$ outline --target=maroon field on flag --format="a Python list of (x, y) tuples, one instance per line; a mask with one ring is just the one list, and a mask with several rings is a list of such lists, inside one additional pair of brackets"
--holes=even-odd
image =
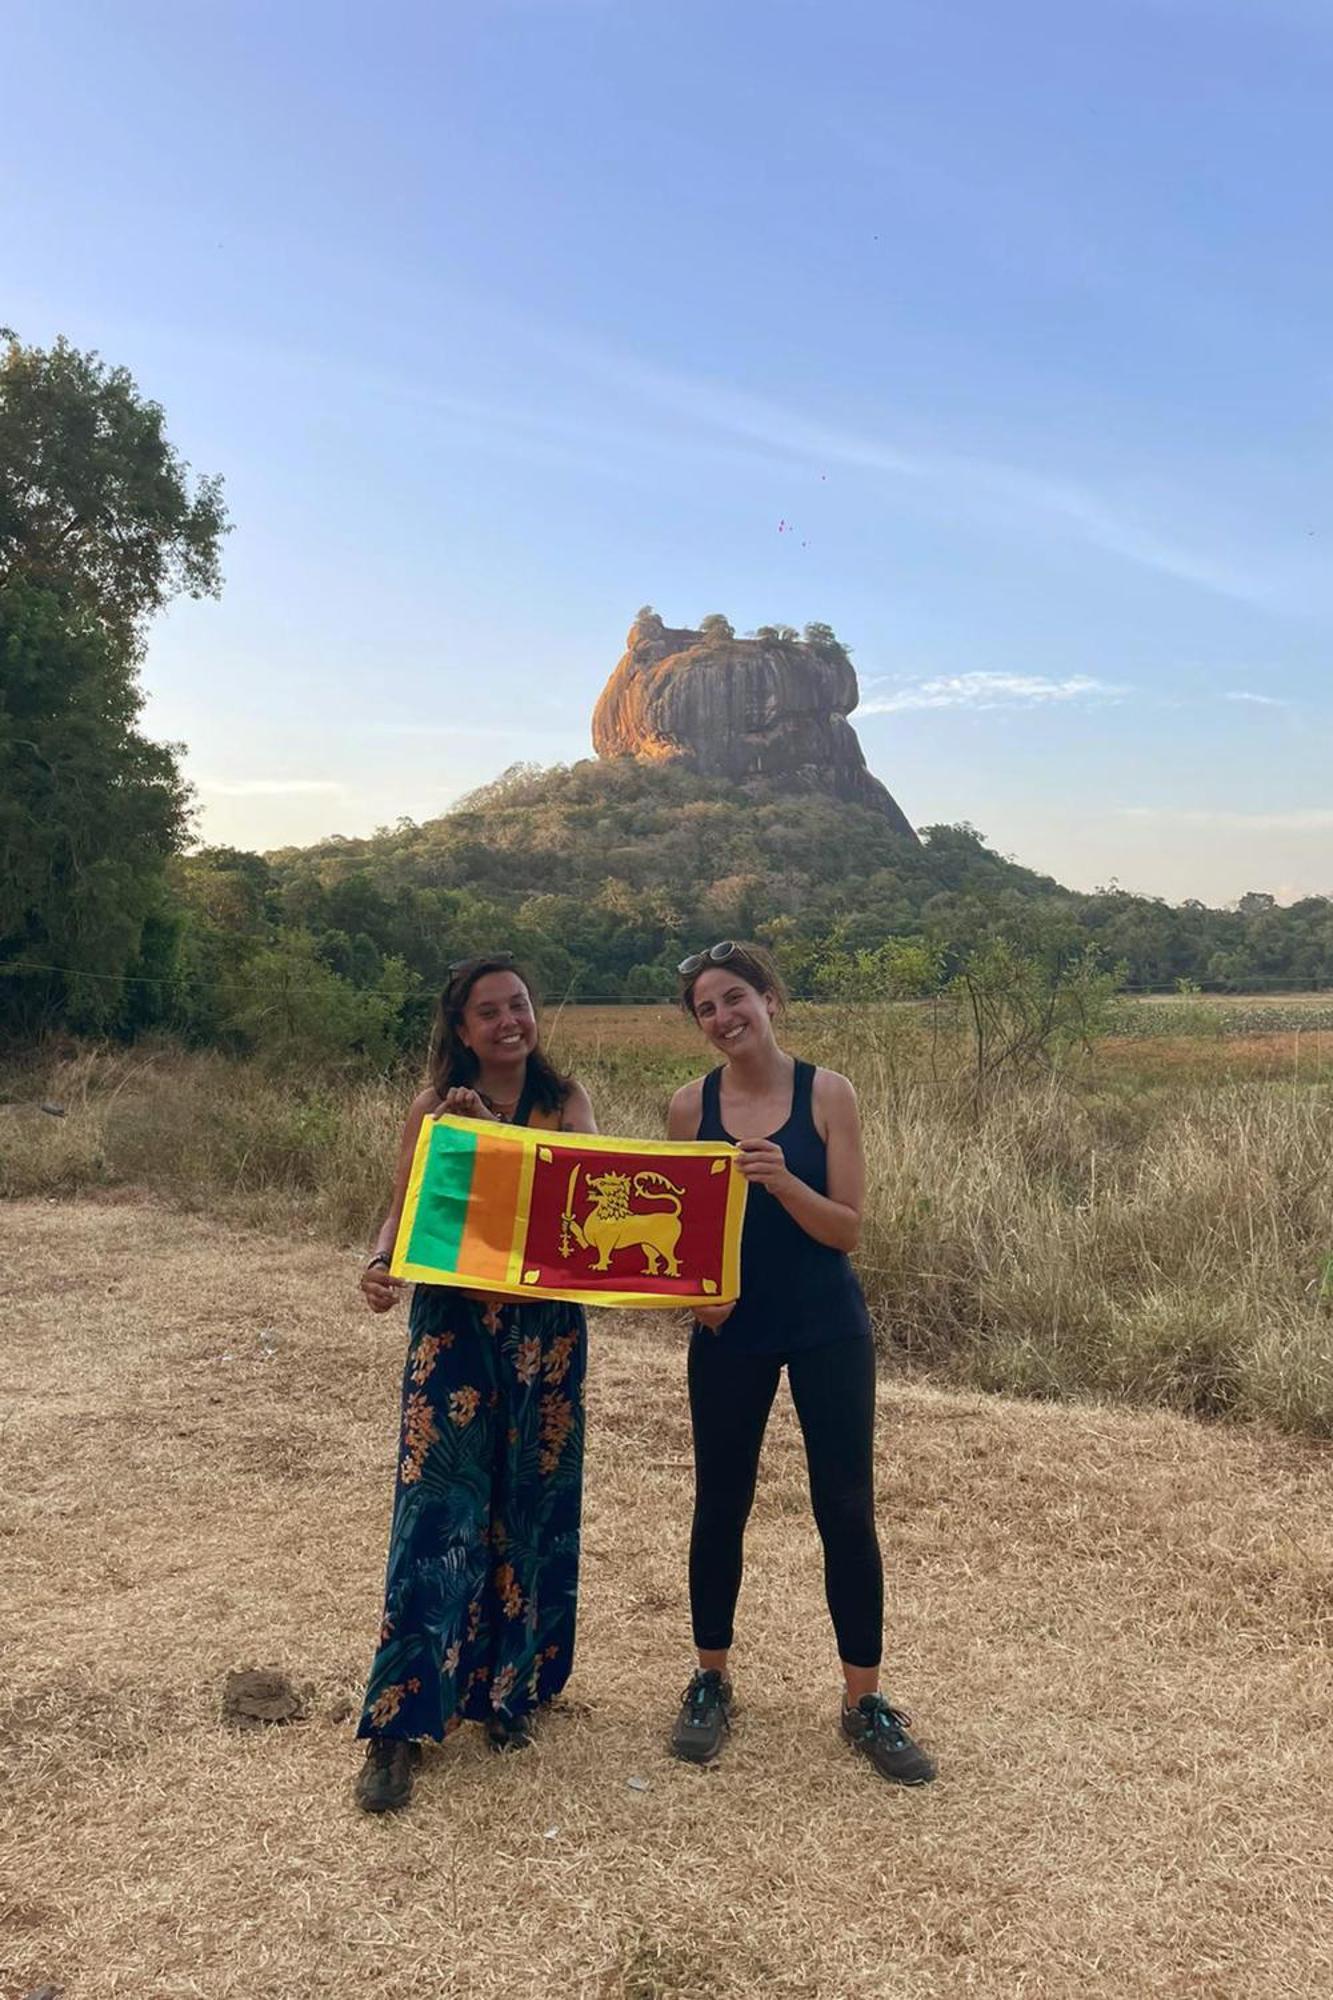
[(538, 1130), (443, 1116), (422, 1123), (392, 1264), (394, 1275), (430, 1283), (450, 1283), (501, 1295), (558, 1297), (608, 1305), (695, 1305), (730, 1302), (738, 1296), (740, 1239), (747, 1191), (732, 1146), (718, 1143), (641, 1141)]

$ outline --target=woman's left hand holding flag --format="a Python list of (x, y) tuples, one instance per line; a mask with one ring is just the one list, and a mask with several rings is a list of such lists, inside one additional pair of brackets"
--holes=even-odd
[(452, 1087), (445, 1092), (436, 1115), (444, 1114), (494, 1122), (502, 1122), (498, 1113), (489, 1108), (477, 1092), (469, 1087)]

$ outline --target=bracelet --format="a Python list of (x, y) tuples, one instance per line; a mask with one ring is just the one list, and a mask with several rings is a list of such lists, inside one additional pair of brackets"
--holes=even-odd
[(376, 1252), (368, 1261), (365, 1267), (366, 1272), (379, 1267), (390, 1268), (392, 1260), (390, 1254), (383, 1252)]

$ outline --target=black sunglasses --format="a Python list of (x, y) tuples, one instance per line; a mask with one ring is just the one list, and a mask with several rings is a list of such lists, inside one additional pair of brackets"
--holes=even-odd
[(474, 954), (447, 965), (447, 978), (451, 984), (458, 975), (469, 969), (485, 964), (493, 965), (499, 968), (515, 964), (515, 955), (510, 952), (502, 952)]
[(691, 977), (710, 963), (721, 964), (730, 959), (739, 947), (735, 940), (724, 940), (701, 952), (691, 954), (678, 963), (677, 972), (682, 977)]

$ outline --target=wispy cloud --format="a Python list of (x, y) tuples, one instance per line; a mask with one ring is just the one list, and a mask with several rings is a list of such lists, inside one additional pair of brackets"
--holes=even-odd
[(1089, 676), (1074, 676), (1060, 681), (1040, 676), (979, 672), (922, 680), (873, 697), (861, 704), (856, 713), (861, 716), (947, 708), (990, 709), (1005, 707), (1028, 707), (1093, 699), (1113, 698), (1124, 690)]
[(306, 779), (253, 779), (227, 780), (200, 778), (195, 781), (199, 792), (220, 797), (247, 798), (295, 796), (350, 796), (349, 787), (338, 781)]
[(1165, 807), (1126, 807), (1118, 809), (1119, 815), (1127, 819), (1170, 826), (1219, 829), (1228, 828), (1254, 832), (1323, 832), (1333, 829), (1333, 808), (1308, 808), (1279, 812), (1247, 812), (1224, 809), (1192, 809)]
[(1130, 562), (1227, 597), (1251, 603), (1269, 604), (1273, 586), (1224, 558), (1186, 546), (1079, 481), (972, 454), (903, 446), (895, 441), (834, 427), (726, 384), (680, 375), (588, 344), (556, 340), (563, 354), (625, 389), (652, 398), (677, 414), (815, 466), (842, 465), (914, 485), (954, 512), (1010, 523), (1016, 518), (1062, 532)]
[(1272, 707), (1286, 707), (1291, 705), (1284, 699), (1244, 690), (1229, 690), (1224, 692), (1222, 698), (1229, 701)]
[[(640, 405), (626, 425), (590, 409), (560, 414), (561, 397), (509, 401), (439, 388), (437, 380), (409, 369), (374, 368), (291, 346), (228, 339), (223, 348), (271, 370), (282, 365), (305, 379), (314, 371), (359, 393), (430, 409), (445, 421), (474, 426), (490, 448), (623, 480), (649, 453), (698, 462), (705, 455), (728, 462), (795, 461), (821, 469), (838, 466), (879, 476), (916, 495), (936, 513), (1073, 539), (1135, 565), (1230, 599), (1272, 608), (1286, 580), (1257, 575), (1229, 556), (1192, 546), (1159, 529), (1132, 500), (1110, 497), (1080, 480), (971, 452), (904, 444), (894, 438), (839, 426), (720, 381), (666, 369), (580, 334), (558, 331), (487, 299), (474, 304), (476, 322), (501, 341), (540, 349), (593, 381), (601, 404), (612, 386)], [(198, 352), (198, 329), (189, 330), (191, 353)], [(596, 8), (606, 0), (570, 0)]]

